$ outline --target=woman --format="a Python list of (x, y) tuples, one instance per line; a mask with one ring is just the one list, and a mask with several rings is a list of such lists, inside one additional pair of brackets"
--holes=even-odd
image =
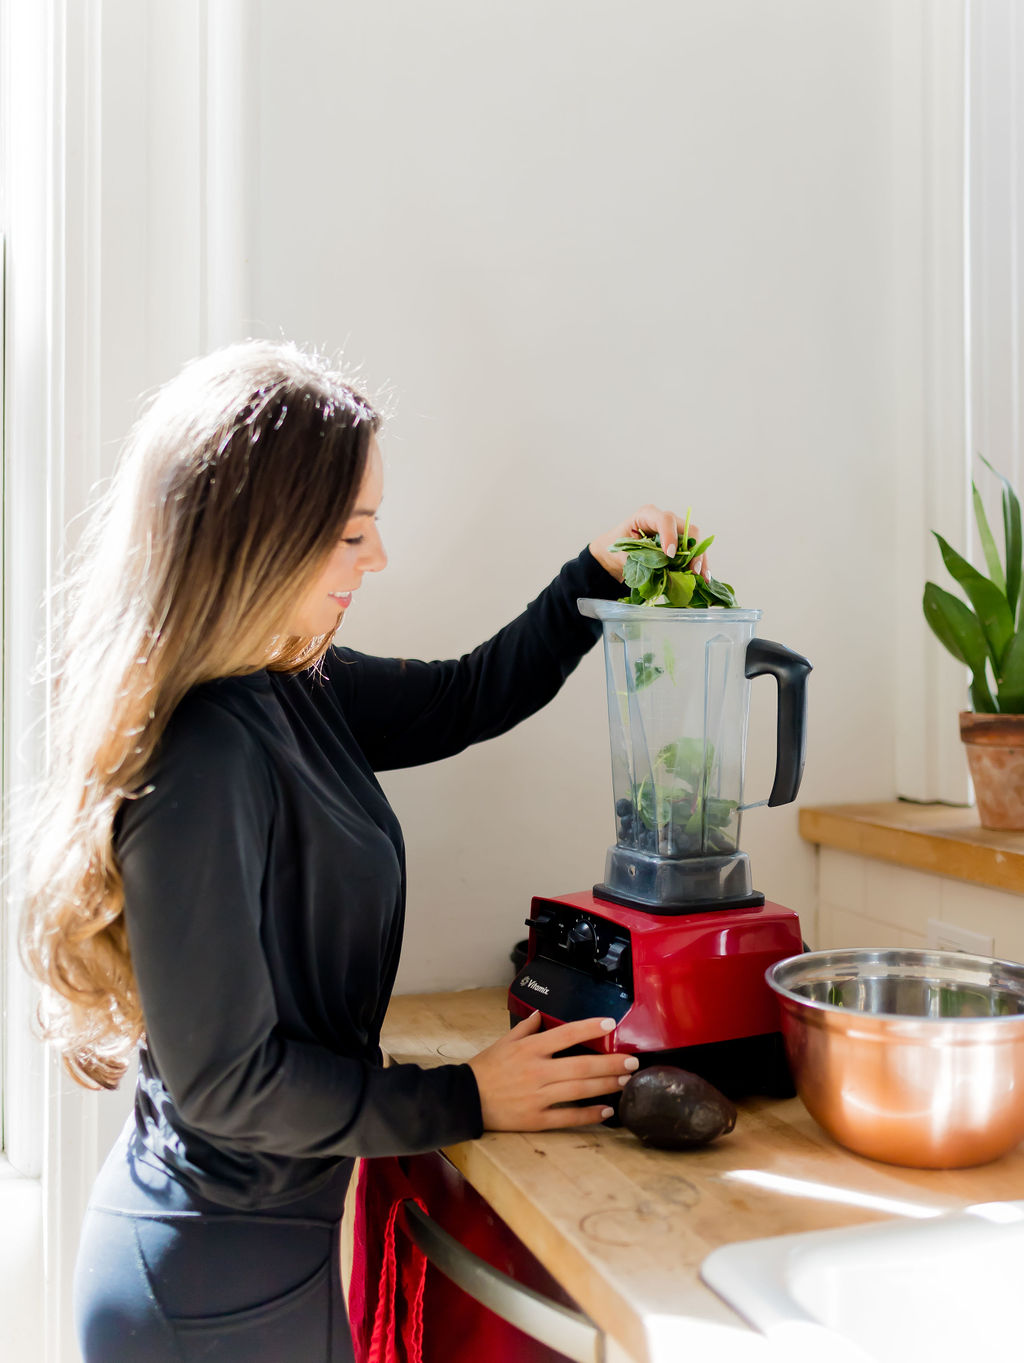
[(596, 637), (575, 608), (576, 596), (619, 596), (622, 560), (608, 546), (636, 527), (676, 540), (677, 517), (650, 507), (590, 544), (513, 623), (458, 662), (372, 658), (331, 644), (362, 578), (387, 563), (376, 521), (382, 483), (377, 414), (334, 371), (292, 346), (250, 341), (194, 362), (159, 392), (135, 428), (67, 591), (70, 605), (52, 720), (52, 766), (37, 809), (25, 935), (26, 962), (44, 986), (44, 1023), (80, 1083), (114, 1088), (138, 1048), (139, 1074), (134, 1116), (99, 1176), (83, 1231), (75, 1293), (85, 1363), (209, 1359), (255, 1363), (343, 1360), (352, 1356), (337, 1267), (338, 1223), (354, 1158), (426, 1151), (491, 1130), (531, 1130), (599, 1122), (635, 1060), (620, 1055), (554, 1056), (613, 1025), (595, 1018), (541, 1033), (535, 1016), (464, 1065), (381, 1067), (378, 1038), (398, 964), (406, 893), (402, 833), (373, 772), (440, 759), (508, 729), (549, 701)]

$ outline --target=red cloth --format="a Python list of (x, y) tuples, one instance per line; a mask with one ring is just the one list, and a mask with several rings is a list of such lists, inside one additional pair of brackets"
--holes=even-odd
[(396, 1157), (361, 1160), (356, 1191), (353, 1262), (349, 1294), (349, 1313), (356, 1363), (422, 1363), (423, 1305), (426, 1259), (402, 1229), (402, 1202), (409, 1197), (426, 1212), (424, 1202), (416, 1196)]

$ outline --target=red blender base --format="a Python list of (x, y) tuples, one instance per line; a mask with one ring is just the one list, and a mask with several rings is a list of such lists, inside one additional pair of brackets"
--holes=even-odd
[(588, 1050), (636, 1053), (643, 1064), (676, 1063), (701, 1074), (726, 1092), (791, 1092), (781, 1044), (778, 1006), (763, 977), (769, 966), (804, 949), (796, 912), (770, 902), (757, 907), (720, 908), (690, 914), (662, 915), (603, 900), (589, 891), (552, 898), (533, 898), (527, 961), (509, 990), (508, 1007), (513, 1023), (539, 1009), (545, 1028), (586, 1017), (611, 1016), (618, 1022), (615, 1030), (589, 1044)]

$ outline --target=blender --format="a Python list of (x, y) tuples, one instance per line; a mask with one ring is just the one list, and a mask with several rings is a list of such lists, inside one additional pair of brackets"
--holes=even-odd
[[(758, 805), (778, 806), (796, 799), (804, 764), (807, 660), (780, 644), (754, 637), (760, 610), (734, 608), (678, 609), (581, 598), (580, 613), (599, 621), (603, 628), (616, 837), (606, 856), (603, 879), (592, 890), (532, 899), (526, 960), (510, 987), (508, 1005), (513, 1024), (538, 1009), (545, 1027), (590, 1016), (612, 1016), (617, 1027), (588, 1049), (636, 1053), (642, 1066), (665, 1062), (694, 1071), (730, 1095), (792, 1093), (782, 1042), (777, 1004), (764, 978), (767, 967), (804, 949), (797, 914), (754, 890), (748, 855), (740, 849), (741, 813)], [(768, 799), (744, 805), (743, 794), (750, 683), (767, 674), (777, 682), (777, 742), (775, 778)]]

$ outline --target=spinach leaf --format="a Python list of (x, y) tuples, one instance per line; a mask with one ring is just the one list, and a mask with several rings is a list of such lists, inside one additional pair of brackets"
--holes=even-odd
[(666, 579), (665, 594), (668, 604), (675, 608), (684, 608), (690, 605), (695, 590), (696, 578), (694, 574), (687, 572), (681, 573), (669, 571), (665, 574)]
[(663, 657), (668, 674), (672, 683), (675, 684), (676, 680), (675, 663), (675, 657), (669, 639), (666, 637), (663, 643)]
[(623, 582), (630, 590), (629, 596), (620, 599), (625, 603), (636, 605), (662, 605), (678, 609), (685, 608), (737, 607), (734, 589), (730, 585), (712, 578), (706, 580), (689, 569), (690, 564), (706, 552), (715, 539), (710, 535), (699, 543), (688, 533), (690, 514), (688, 509), (683, 532), (680, 536), (675, 555), (671, 558), (663, 551), (659, 534), (617, 540), (611, 547), (613, 551), (627, 553)]
[(638, 584), (637, 589), (645, 603), (652, 601), (664, 594), (666, 574), (664, 570), (654, 570), (646, 580)]
[(672, 562), (660, 548), (640, 548), (631, 551), (631, 557), (636, 561), (651, 569), (664, 568)]
[(656, 789), (649, 778), (645, 778), (635, 792), (635, 803), (637, 811), (647, 829), (653, 831), (665, 826), (669, 822), (671, 815), (671, 803), (668, 796)]
[(705, 774), (709, 774), (714, 762), (714, 747), (709, 742), (706, 746), (701, 739), (684, 737), (664, 746), (658, 753), (657, 762), (659, 767), (663, 767), (668, 775), (688, 783), (692, 787), (697, 788)]
[(730, 585), (713, 578), (706, 580), (697, 576), (694, 598), (691, 602), (691, 606), (699, 605), (704, 608), (708, 608), (716, 606), (729, 607), (737, 607), (734, 590)]
[(634, 688), (638, 691), (651, 684), (659, 676), (663, 675), (664, 669), (654, 663), (654, 656), (652, 652), (647, 652), (640, 658), (634, 660)]
[(627, 586), (637, 590), (641, 584), (649, 580), (652, 570), (635, 556), (631, 555), (627, 558), (624, 568), (624, 581)]

